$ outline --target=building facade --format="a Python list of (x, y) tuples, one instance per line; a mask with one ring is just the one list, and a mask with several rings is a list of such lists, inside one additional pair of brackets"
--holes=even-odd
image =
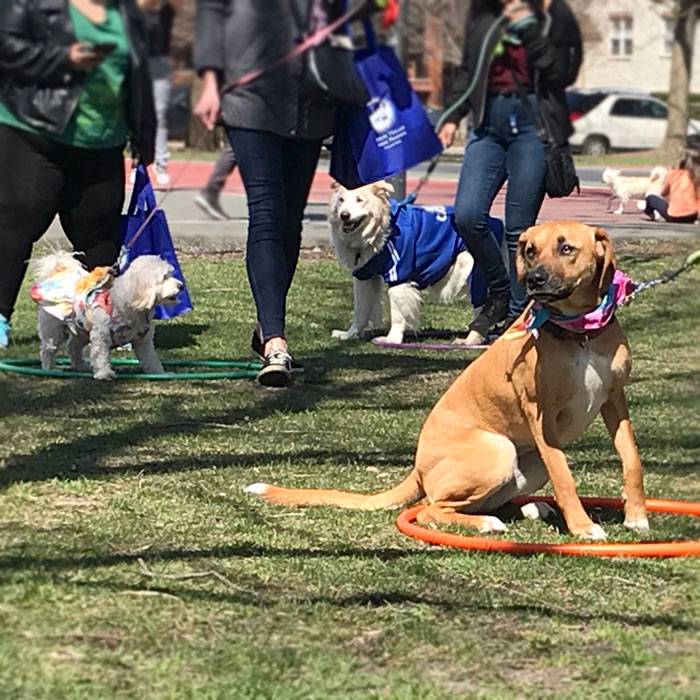
[[(621, 87), (642, 89), (654, 92), (668, 92), (671, 66), (671, 54), (675, 22), (671, 10), (671, 3), (655, 2), (648, 0), (588, 0), (584, 2), (571, 2), (572, 8), (579, 19), (584, 39), (584, 59), (576, 86), (583, 88), (610, 87)], [(700, 93), (700, 24), (696, 30), (695, 49), (692, 66), (691, 93)]]

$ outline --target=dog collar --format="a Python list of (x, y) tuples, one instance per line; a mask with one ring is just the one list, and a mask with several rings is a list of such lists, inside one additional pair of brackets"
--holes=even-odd
[(592, 337), (597, 331), (601, 331), (611, 322), (617, 309), (628, 303), (632, 294), (636, 288), (636, 284), (620, 270), (616, 270), (611, 284), (599, 305), (594, 309), (583, 314), (575, 315), (566, 315), (556, 314), (538, 302), (533, 303), (521, 322), (511, 327), (504, 337), (515, 338), (531, 332), (536, 339), (539, 333), (539, 329), (547, 324), (547, 328), (556, 327), (567, 333), (554, 333), (560, 337)]

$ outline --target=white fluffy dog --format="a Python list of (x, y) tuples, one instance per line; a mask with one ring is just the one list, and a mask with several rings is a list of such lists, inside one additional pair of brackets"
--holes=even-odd
[(388, 282), (391, 323), (386, 340), (393, 343), (402, 343), (405, 330), (418, 330), (421, 301), (421, 289), (428, 289), (443, 303), (450, 303), (463, 296), (469, 298), (469, 279), (475, 262), (452, 225), (451, 217), (443, 207), (412, 207), (397, 214), (395, 200), (389, 198), (394, 189), (390, 183), (380, 182), (350, 190), (334, 182), (329, 215), (331, 238), (341, 264), (354, 274), (354, 312), (352, 324), (347, 330), (332, 330), (332, 336), (344, 340), (359, 338), (368, 331), (381, 327), (381, 298), (383, 283)]
[(623, 176), (621, 171), (606, 167), (601, 176), (601, 181), (609, 186), (611, 190), (611, 194), (608, 200), (607, 209), (610, 209), (613, 200), (619, 199), (619, 205), (614, 214), (622, 214), (627, 203), (632, 199), (643, 199), (649, 194), (660, 194), (665, 183), (668, 171), (666, 167), (656, 166), (652, 170), (649, 176), (640, 177), (636, 176)]
[(158, 256), (146, 255), (135, 258), (126, 271), (113, 279), (108, 268), (99, 268), (89, 273), (71, 253), (65, 251), (50, 254), (33, 262), (35, 282), (30, 294), (40, 305), (38, 323), (41, 362), (44, 369), (54, 369), (57, 352), (64, 340), (72, 368), (77, 371), (90, 371), (83, 358), (83, 348), (89, 344), (91, 370), (94, 378), (100, 380), (113, 380), (116, 375), (110, 364), (110, 349), (130, 343), (144, 373), (163, 373), (163, 368), (154, 348), (153, 307), (159, 304), (174, 304), (183, 282), (173, 277), (173, 266)]

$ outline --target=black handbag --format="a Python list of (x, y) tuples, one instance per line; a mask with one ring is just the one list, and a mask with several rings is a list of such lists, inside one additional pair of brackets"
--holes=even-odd
[[(364, 83), (355, 69), (354, 57), (355, 53), (351, 38), (343, 34), (333, 34), (316, 46), (312, 47), (303, 54), (304, 65), (301, 79), (300, 96), (319, 102), (325, 102), (340, 106), (352, 104), (364, 105), (369, 101), (370, 97)], [(299, 26), (305, 31), (309, 22), (302, 22), (296, 1), (292, 0), (291, 5)]]
[(546, 165), (545, 192), (550, 198), (561, 198), (570, 195), (575, 188), (580, 195), (580, 183), (568, 144), (556, 145), (546, 128), (546, 124), (533, 109), (522, 85), (518, 79), (511, 64), (510, 69), (520, 99), (530, 114), (544, 149)]

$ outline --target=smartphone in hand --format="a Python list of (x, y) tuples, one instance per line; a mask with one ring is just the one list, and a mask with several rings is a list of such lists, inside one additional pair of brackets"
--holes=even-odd
[(117, 44), (113, 42), (99, 42), (86, 45), (86, 50), (105, 56), (111, 53), (117, 48)]

